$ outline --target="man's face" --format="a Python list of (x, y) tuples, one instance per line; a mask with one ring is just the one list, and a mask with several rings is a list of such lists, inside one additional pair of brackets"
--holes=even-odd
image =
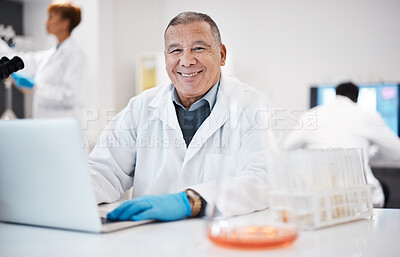
[(182, 25), (170, 26), (166, 32), (165, 39), (165, 55), (166, 69), (169, 77), (174, 85), (183, 104), (187, 101), (193, 102), (201, 98), (219, 79), (221, 72), (221, 68), (225, 63), (226, 53), (226, 49), (224, 45), (219, 46), (213, 35), (211, 27), (207, 22), (195, 22), (190, 24)]

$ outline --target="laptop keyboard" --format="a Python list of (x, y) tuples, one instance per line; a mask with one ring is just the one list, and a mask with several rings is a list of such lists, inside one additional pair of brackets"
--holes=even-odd
[(102, 224), (106, 224), (116, 222), (114, 221), (108, 220), (107, 218), (103, 217), (101, 217), (101, 222)]

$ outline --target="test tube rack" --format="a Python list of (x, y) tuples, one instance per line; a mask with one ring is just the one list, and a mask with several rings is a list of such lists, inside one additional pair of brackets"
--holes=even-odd
[(372, 217), (372, 212), (373, 208), (371, 194), (371, 186), (366, 183), (363, 153), (362, 149), (323, 149), (319, 150), (299, 150), (285, 153), (280, 160), (282, 164), (278, 180), (279, 191), (275, 190), (270, 195), (270, 207), (276, 210), (280, 210), (283, 213), (293, 210), (298, 219), (302, 229), (315, 229), (348, 222), (360, 219)]
[(315, 229), (344, 223), (365, 218), (369, 218), (372, 217), (372, 210), (373, 210), (370, 185), (360, 185), (349, 188), (333, 190), (317, 191), (300, 194), (291, 195), (292, 203), (287, 205), (288, 201), (282, 201), (282, 194), (277, 193), (277, 194), (272, 193), (270, 199), (271, 208), (287, 212), (287, 207), (291, 205), (295, 210), (301, 228), (305, 230)]

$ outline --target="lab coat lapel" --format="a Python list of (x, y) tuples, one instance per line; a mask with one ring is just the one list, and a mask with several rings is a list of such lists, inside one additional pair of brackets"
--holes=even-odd
[(167, 129), (172, 129), (180, 131), (180, 129), (178, 121), (176, 115), (175, 108), (173, 104), (171, 94), (172, 90), (172, 85), (168, 86), (170, 87), (165, 87), (165, 89), (160, 92), (153, 100), (150, 104), (151, 108), (152, 107), (156, 109), (153, 111), (154, 116), (161, 120), (162, 121), (164, 125), (168, 126), (168, 128), (164, 126)]
[(50, 62), (51, 64), (51, 60), (54, 59), (54, 55), (56, 55), (57, 50), (56, 50), (55, 46), (54, 48), (48, 50), (48, 52), (46, 54), (45, 58), (43, 58), (42, 62), (39, 64), (38, 69), (39, 70), (43, 69), (43, 67), (46, 67)]
[(229, 110), (230, 110), (224, 86), (222, 80), (217, 97), (217, 101), (212, 111), (209, 116), (202, 124), (195, 134), (187, 150), (185, 158), (184, 165), (191, 159), (195, 156), (198, 151), (202, 148), (204, 144), (206, 144), (208, 139), (219, 129), (222, 127), (229, 118)]
[(150, 102), (149, 106), (154, 107), (153, 115), (162, 122), (163, 126), (163, 140), (164, 140), (170, 143), (172, 147), (179, 151), (179, 155), (182, 156), (182, 161), (186, 151), (186, 147), (182, 132), (179, 125), (174, 105), (172, 101), (171, 93), (172, 91), (172, 83), (168, 86), (164, 86), (164, 89)]
[(73, 47), (72, 43), (72, 39), (69, 37), (57, 47), (52, 48), (52, 52), (47, 60), (46, 64), (50, 64), (56, 62), (60, 60), (65, 60), (65, 57), (62, 57), (67, 54), (68, 54), (68, 49), (70, 49)]

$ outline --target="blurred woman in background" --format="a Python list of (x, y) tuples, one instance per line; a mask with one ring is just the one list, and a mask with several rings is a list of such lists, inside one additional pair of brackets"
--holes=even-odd
[(33, 99), (32, 114), (33, 118), (44, 118), (73, 117), (80, 120), (80, 110), (82, 106), (82, 97), (79, 92), (83, 86), (84, 80), (84, 58), (81, 51), (71, 37), (71, 33), (79, 24), (81, 20), (81, 8), (69, 2), (53, 2), (47, 7), (48, 17), (46, 24), (47, 32), (56, 37), (58, 42), (56, 47), (48, 50), (28, 53), (16, 52), (1, 40), (0, 45), (0, 55), (10, 57), (18, 54), (23, 60), (25, 64), (25, 70), (12, 74), (13, 83), (24, 92), (29, 91), (33, 92)]

